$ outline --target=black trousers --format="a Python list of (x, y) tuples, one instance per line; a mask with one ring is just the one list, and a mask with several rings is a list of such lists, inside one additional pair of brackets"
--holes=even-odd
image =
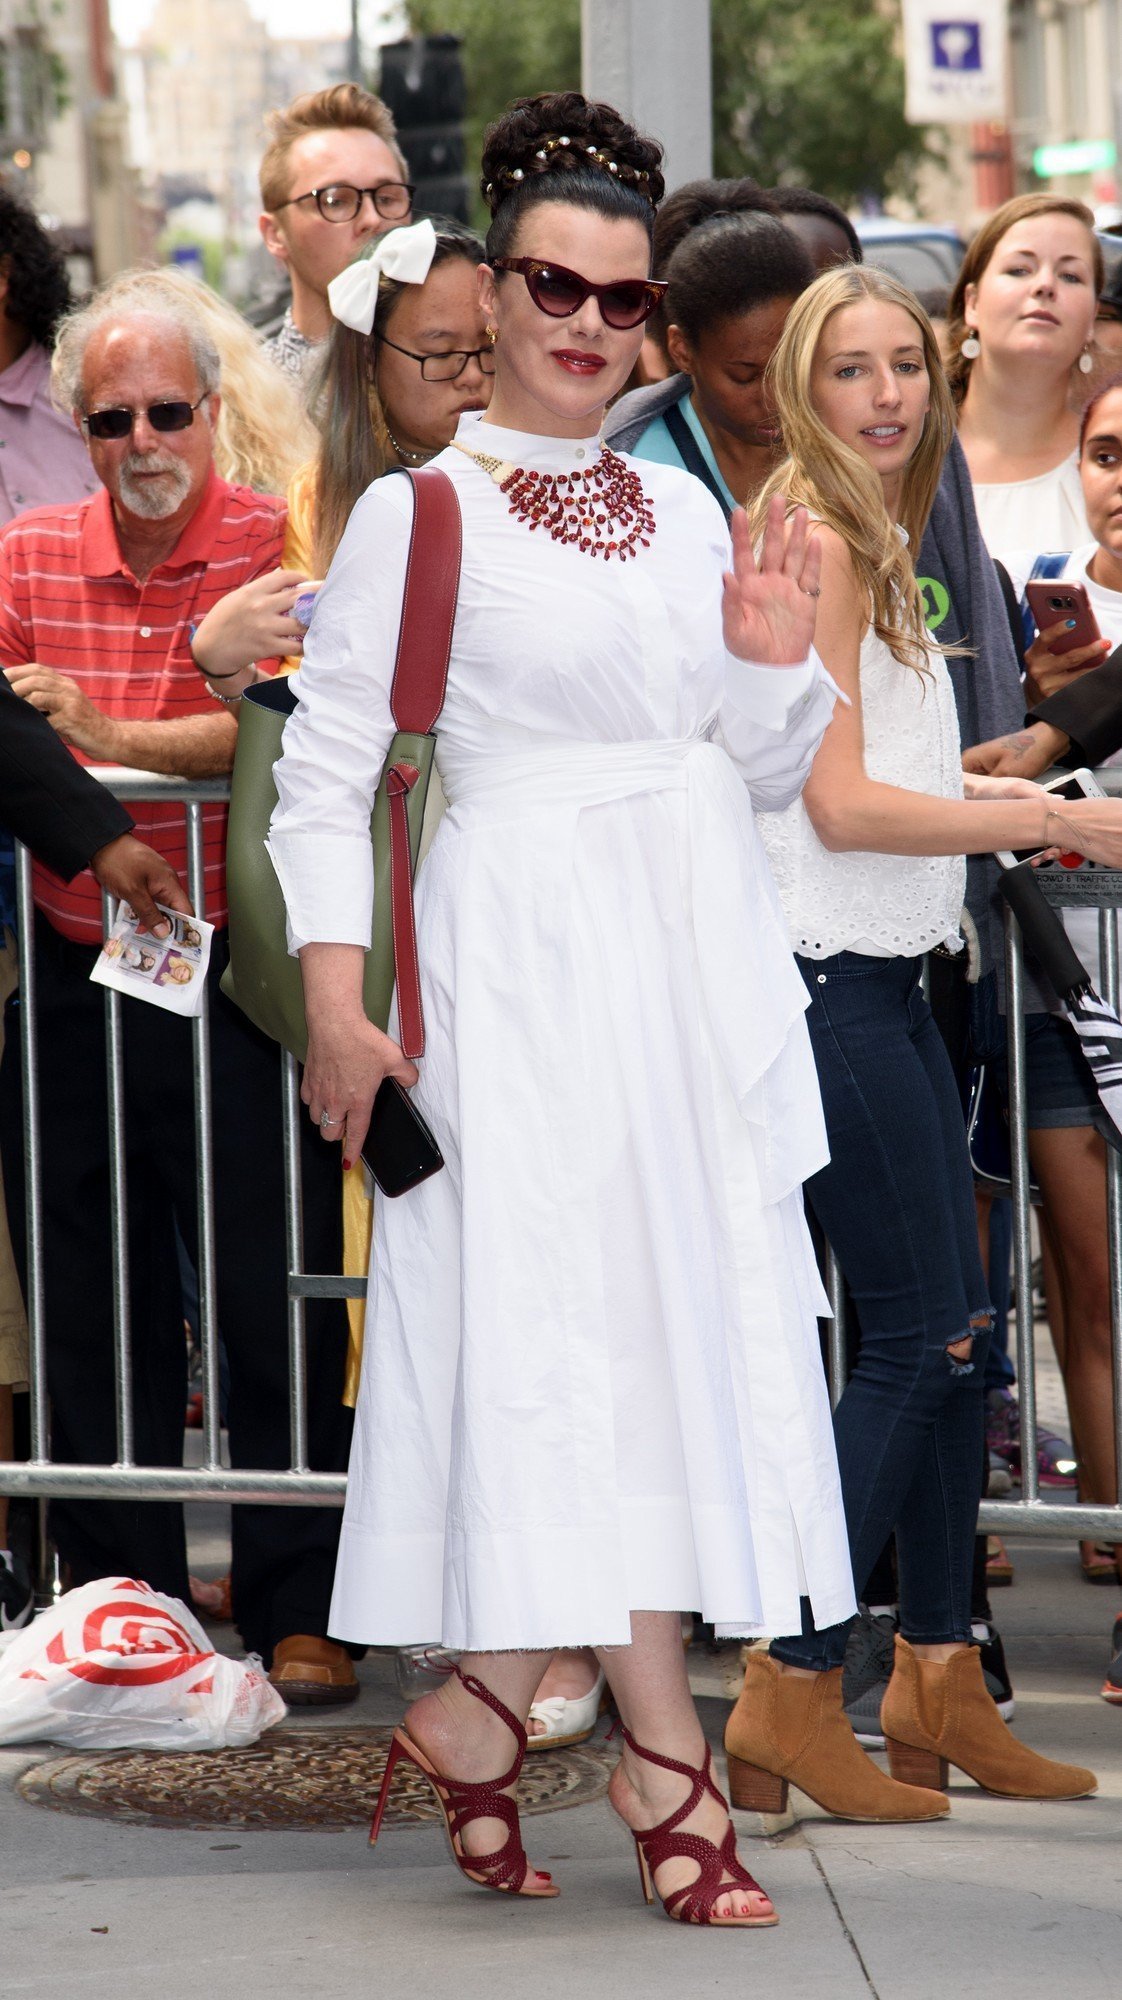
[[(66, 941), (40, 918), (37, 927), (39, 1057), (43, 1151), (43, 1256), (53, 1456), (61, 1463), (116, 1460), (104, 991), (88, 982), (95, 951)], [(285, 1226), (279, 1053), (217, 989), (226, 958), (225, 938), (216, 934), (210, 973), (218, 1314), (230, 1368), (229, 1441), (233, 1466), (275, 1470), (289, 1464)], [(136, 1456), (145, 1465), (182, 1463), (186, 1369), (182, 1295), (174, 1236), (176, 1222), (193, 1257), (196, 1253), (195, 1151), (190, 1023), (126, 997), (123, 1004), (130, 1275)], [(240, 1505), (233, 1506), (233, 1609), (243, 1642), (269, 1662), (276, 1642), (293, 1633), (325, 1635), (341, 1511)], [(76, 1584), (109, 1574), (134, 1576), (184, 1599), (189, 1593), (182, 1508), (166, 1501), (58, 1501), (51, 1506), (52, 1530)], [(347, 1336), (342, 1302), (309, 1302), (307, 1313), (309, 1458), (314, 1470), (346, 1470), (352, 1414), (340, 1404)], [(340, 1149), (327, 1146), (301, 1117), (306, 1269), (325, 1273), (342, 1269)], [(22, 1268), (26, 1255), (18, 993), (9, 1004), (5, 1053), (0, 1069), (0, 1145), (14, 1243)]]

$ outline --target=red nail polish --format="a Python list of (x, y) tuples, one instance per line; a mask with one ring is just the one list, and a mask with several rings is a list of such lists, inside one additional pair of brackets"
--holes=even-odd
[(351, 1167), (353, 1166), (354, 1162), (346, 1159), (343, 1159), (343, 1171), (350, 1171)]

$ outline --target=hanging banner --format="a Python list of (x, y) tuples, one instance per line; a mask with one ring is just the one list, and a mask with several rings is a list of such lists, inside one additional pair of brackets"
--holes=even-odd
[(953, 0), (903, 0), (904, 48), (906, 75), (906, 120), (912, 124), (965, 123), (1006, 118), (1007, 0), (967, 0), (964, 6)]

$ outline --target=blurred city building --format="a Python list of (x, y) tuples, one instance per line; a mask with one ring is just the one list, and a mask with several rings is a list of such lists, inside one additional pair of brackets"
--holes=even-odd
[(0, 0), (0, 174), (33, 202), (67, 251), (79, 286), (105, 278), (137, 259), (146, 247), (144, 218), (129, 160), (127, 116), (121, 95), (107, 0), (7, 0)]
[(1016, 190), (1045, 189), (1079, 197), (1096, 210), (1098, 220), (1105, 225), (1121, 218), (1119, 153), (1122, 148), (1122, 0), (1011, 0), (1010, 19), (1012, 114), (1010, 124)]
[(124, 58), (133, 152), (146, 191), (162, 212), (161, 251), (238, 299), (275, 282), (272, 266), (261, 246), (256, 225), (260, 206), (257, 171), (264, 144), (264, 115), (299, 94), (339, 80), (346, 74), (348, 47), (346, 38), (273, 39), (244, 0), (158, 0), (150, 20)]

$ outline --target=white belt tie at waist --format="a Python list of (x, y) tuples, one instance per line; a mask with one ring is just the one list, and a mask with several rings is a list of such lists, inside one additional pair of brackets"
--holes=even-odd
[(731, 767), (724, 751), (705, 738), (639, 740), (614, 744), (581, 743), (466, 749), (450, 745), (444, 736), (439, 741), (438, 758), (441, 780), (453, 815), (459, 825), (508, 816), (510, 807), (585, 807), (654, 791), (687, 789), (692, 760)]
[(583, 809), (647, 794), (672, 792), (685, 795), (682, 835), (683, 886), (697, 959), (700, 987), (717, 1054), (742, 1113), (756, 1134), (760, 1172), (767, 1198), (776, 1200), (825, 1159), (824, 1132), (817, 1147), (788, 1147), (788, 1129), (806, 1130), (806, 1107), (793, 1101), (805, 1074), (805, 1014), (809, 999), (791, 953), (783, 914), (758, 834), (746, 786), (723, 747), (703, 737), (608, 744), (501, 744), (496, 747), (451, 744), (445, 734), (438, 755), (449, 804), (450, 835), (487, 837), (508, 823), (519, 822), (519, 846), (541, 842), (544, 902), (564, 933), (564, 908), (571, 871), (568, 864)]

